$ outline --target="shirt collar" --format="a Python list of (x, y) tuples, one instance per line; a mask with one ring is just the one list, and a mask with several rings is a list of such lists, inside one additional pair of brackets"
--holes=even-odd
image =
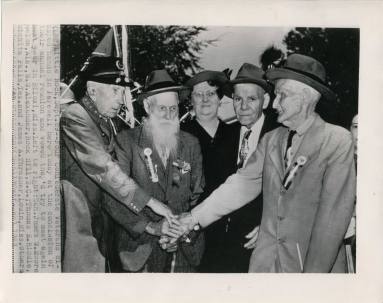
[[(260, 118), (254, 123), (250, 129), (252, 132), (253, 134), (256, 130), (260, 130), (262, 128), (265, 118), (264, 114), (262, 113)], [(245, 126), (241, 126), (241, 133), (247, 132), (245, 131), (249, 129)]]
[(87, 110), (93, 119), (99, 123), (102, 121), (107, 123), (109, 119), (101, 115), (97, 109), (96, 105), (95, 105), (93, 100), (87, 95), (85, 95), (81, 100), (81, 102)]

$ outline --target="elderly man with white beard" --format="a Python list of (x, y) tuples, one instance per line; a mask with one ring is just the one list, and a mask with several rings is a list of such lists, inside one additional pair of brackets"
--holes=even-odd
[[(117, 137), (118, 145), (116, 152), (119, 164), (125, 173), (129, 176), (150, 195), (166, 203), (175, 215), (189, 210), (196, 202), (202, 192), (203, 181), (202, 164), (202, 157), (198, 140), (189, 134), (179, 130), (178, 93), (182, 88), (177, 86), (165, 70), (155, 70), (147, 77), (144, 92), (140, 97), (143, 102), (147, 117), (141, 126), (121, 132)], [(145, 209), (143, 213), (136, 215), (124, 208), (116, 207), (116, 203), (107, 203), (107, 210), (118, 223), (120, 228), (116, 236), (116, 248), (123, 272), (193, 272), (199, 263), (203, 250), (203, 237), (202, 233), (196, 233), (187, 239), (176, 241), (182, 233), (182, 229), (175, 225), (169, 226), (168, 221), (159, 216), (149, 209)]]

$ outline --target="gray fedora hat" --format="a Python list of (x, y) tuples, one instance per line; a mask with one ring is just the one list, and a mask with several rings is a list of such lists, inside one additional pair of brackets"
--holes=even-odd
[(244, 63), (240, 68), (236, 77), (232, 80), (229, 82), (234, 85), (241, 83), (251, 83), (256, 84), (262, 87), (266, 92), (270, 92), (272, 90), (272, 86), (267, 82), (265, 78), (265, 74), (263, 70), (255, 65), (248, 63)]
[(326, 72), (324, 66), (320, 62), (315, 59), (311, 57), (299, 54), (291, 54), (286, 60), (281, 67), (275, 68), (270, 69), (266, 71), (266, 78), (272, 81), (280, 79), (290, 79), (298, 81), (310, 86), (316, 90), (326, 99), (330, 101), (335, 101), (336, 97), (335, 93), (326, 85)]

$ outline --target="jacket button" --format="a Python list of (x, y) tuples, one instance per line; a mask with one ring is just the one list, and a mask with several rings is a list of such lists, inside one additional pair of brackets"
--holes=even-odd
[(284, 217), (279, 215), (278, 217), (277, 217), (279, 221), (281, 221), (285, 218)]
[(283, 238), (278, 238), (278, 243), (280, 244), (285, 243), (285, 239)]

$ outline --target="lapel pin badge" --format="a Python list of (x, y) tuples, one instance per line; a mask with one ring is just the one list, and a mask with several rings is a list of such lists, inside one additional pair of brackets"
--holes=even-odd
[(151, 180), (153, 183), (157, 183), (159, 181), (157, 173), (157, 166), (154, 166), (153, 163), (151, 156), (152, 154), (152, 150), (149, 148), (145, 148), (144, 150), (144, 154), (147, 160), (147, 163), (149, 170), (151, 177), (150, 175)]

